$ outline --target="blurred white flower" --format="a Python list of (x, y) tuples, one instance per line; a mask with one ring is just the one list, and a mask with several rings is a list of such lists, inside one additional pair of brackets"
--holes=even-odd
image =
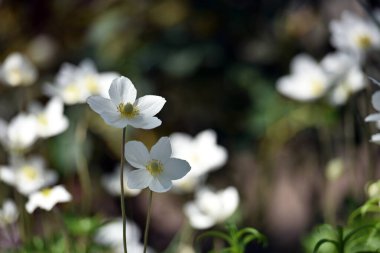
[(375, 24), (371, 20), (360, 17), (355, 14), (348, 11), (344, 11), (341, 16), (341, 20), (335, 20), (331, 21), (330, 26), (330, 30), (332, 34), (331, 38), (331, 42), (333, 46), (342, 51), (353, 53), (359, 57), (362, 57), (365, 52), (370, 49), (375, 48), (380, 48), (380, 34), (379, 30)]
[(120, 75), (112, 72), (98, 73), (93, 62), (89, 60), (85, 60), (80, 63), (78, 67), (68, 63), (63, 64), (56, 77), (54, 85), (48, 83), (45, 87), (45, 92), (51, 96), (58, 96), (67, 104), (84, 103), (89, 96), (94, 95), (108, 96), (107, 92), (113, 79), (114, 79)]
[(16, 164), (11, 167), (5, 166), (0, 166), (0, 179), (6, 183), (10, 185), (15, 187), (20, 193), (24, 195), (28, 195), (42, 188), (52, 184), (57, 181), (57, 173), (53, 171), (45, 169), (45, 165), (44, 160), (40, 157), (36, 156), (24, 161), (15, 161)]
[[(114, 172), (108, 175), (106, 175), (102, 176), (101, 182), (104, 188), (112, 195), (116, 196), (120, 196), (121, 195), (120, 174), (120, 166), (117, 166), (117, 167)], [(123, 175), (124, 179), (124, 195), (129, 196), (134, 196), (138, 195), (141, 191), (142, 190), (136, 189), (130, 189), (127, 185), (127, 173), (131, 171), (131, 168), (127, 166), (124, 166), (124, 171)]]
[(56, 42), (50, 37), (47, 35), (38, 35), (29, 43), (28, 48), (28, 54), (33, 62), (35, 62), (38, 66), (42, 66), (43, 67), (47, 66), (51, 63), (55, 56), (58, 50)]
[(45, 188), (40, 191), (34, 193), (29, 196), (29, 199), (25, 206), (28, 213), (33, 213), (36, 208), (40, 208), (49, 211), (57, 204), (60, 203), (68, 202), (72, 200), (72, 196), (71, 195), (62, 185), (58, 185), (51, 188)]
[(308, 55), (304, 54), (295, 56), (291, 63), (291, 74), (287, 76), (282, 77), (277, 81), (276, 86), (278, 91), (282, 94), (290, 98), (300, 101), (311, 101), (319, 98), (325, 95), (325, 94), (331, 85), (331, 81), (326, 73), (318, 63)]
[(380, 198), (380, 180), (379, 180), (375, 182), (373, 182), (367, 185), (367, 194), (369, 198)]
[(195, 201), (187, 203), (184, 207), (184, 211), (186, 215), (189, 220), (191, 226), (196, 229), (205, 229), (209, 228), (218, 223), (222, 223), (232, 215), (236, 210), (238, 206), (239, 202), (239, 195), (237, 189), (231, 186), (223, 190), (215, 192), (207, 188), (200, 189), (195, 196)]
[(201, 180), (205, 178), (206, 174), (221, 167), (226, 163), (228, 155), (225, 148), (217, 144), (217, 136), (215, 130), (208, 129), (197, 134), (194, 138), (187, 134), (183, 133), (174, 133), (170, 135), (171, 146), (172, 146), (173, 157), (182, 159), (188, 161), (191, 167), (190, 172), (182, 178), (173, 182), (176, 188), (185, 191), (192, 191), (198, 185)]
[(160, 125), (161, 125), (161, 120), (154, 116), (162, 109), (166, 101), (163, 97), (150, 95), (144, 96), (136, 100), (137, 91), (131, 81), (125, 77), (120, 77), (113, 80), (109, 90), (110, 99), (100, 96), (92, 96), (88, 98), (87, 102), (91, 108), (101, 116), (107, 124), (117, 128), (123, 128), (130, 125), (136, 128), (148, 129), (152, 129)]
[[(371, 103), (372, 101), (372, 105), (377, 112), (369, 115), (365, 118), (366, 123), (367, 122), (376, 122), (378, 126), (379, 125), (380, 117), (380, 91), (376, 91), (372, 96)], [(380, 144), (380, 133), (378, 133), (371, 136), (371, 140), (369, 141), (376, 143), (376, 144)], [(371, 79), (374, 83), (380, 86), (380, 83), (377, 81), (373, 79)]]
[(332, 181), (337, 179), (343, 175), (344, 169), (344, 161), (340, 158), (334, 158), (329, 161), (326, 167), (326, 171), (325, 172), (327, 179)]
[(63, 102), (59, 98), (55, 97), (50, 100), (47, 104), (45, 108), (42, 108), (40, 104), (34, 103), (30, 105), (29, 109), (32, 115), (35, 117), (37, 125), (37, 133), (39, 137), (46, 138), (60, 134), (68, 128), (69, 122), (67, 118), (63, 115), (64, 106)]
[[(95, 234), (94, 241), (99, 244), (107, 246), (113, 249), (114, 253), (124, 253), (123, 246), (123, 222), (121, 218), (120, 218), (106, 224), (99, 228)], [(128, 252), (143, 252), (143, 246), (140, 242), (141, 233), (139, 229), (136, 224), (131, 221), (127, 220), (126, 223), (126, 230), (127, 246)], [(152, 252), (151, 249), (148, 248), (148, 252)]]
[(167, 192), (172, 186), (172, 180), (176, 180), (185, 176), (190, 170), (190, 165), (184, 160), (175, 158), (171, 158), (172, 151), (169, 137), (162, 137), (151, 149), (150, 153), (142, 142), (134, 141), (130, 141), (125, 144), (125, 158), (131, 166), (138, 168), (127, 173), (127, 183), (129, 188), (134, 189), (143, 189), (148, 187), (155, 192)]
[(33, 116), (22, 113), (12, 119), (8, 125), (4, 120), (0, 119), (0, 141), (4, 146), (6, 148), (11, 151), (21, 152), (26, 150), (34, 143), (37, 138), (37, 124), (35, 119)]
[(23, 55), (19, 53), (11, 53), (5, 60), (1, 67), (0, 72), (0, 77), (7, 85), (12, 86), (25, 86), (33, 84), (37, 78), (37, 71), (34, 65)]
[(4, 227), (8, 225), (10, 225), (16, 222), (19, 216), (19, 213), (15, 204), (12, 200), (8, 199), (6, 199), (3, 203), (3, 205), (1, 209), (0, 210), (0, 227)]
[(360, 67), (358, 60), (355, 56), (346, 53), (340, 52), (334, 52), (336, 53), (331, 53), (324, 57), (321, 62), (321, 65), (326, 72), (328, 74), (334, 85), (331, 92), (329, 96), (330, 102), (334, 105), (341, 105), (345, 103), (351, 95), (365, 88), (367, 83), (366, 78)]

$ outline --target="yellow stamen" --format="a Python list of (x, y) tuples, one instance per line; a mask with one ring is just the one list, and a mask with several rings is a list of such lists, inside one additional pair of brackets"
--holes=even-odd
[(127, 118), (130, 119), (135, 118), (139, 113), (139, 109), (137, 107), (130, 103), (125, 104), (121, 103), (117, 106), (118, 110), (121, 114), (122, 116)]
[(311, 90), (313, 95), (317, 96), (321, 95), (324, 91), (324, 87), (321, 82), (317, 80), (313, 80), (311, 86)]
[(24, 175), (26, 179), (31, 181), (35, 180), (38, 176), (38, 174), (35, 168), (31, 166), (27, 165), (26, 165), (22, 167), (21, 170), (22, 175)]
[(46, 197), (50, 195), (52, 191), (50, 188), (45, 188), (41, 190), (42, 195)]
[(154, 160), (154, 159), (150, 161), (146, 167), (148, 171), (149, 171), (152, 176), (157, 176), (161, 174), (163, 172), (164, 168), (163, 164), (158, 160)]
[(84, 81), (87, 89), (93, 94), (97, 94), (99, 92), (99, 88), (98, 83), (95, 77), (91, 75), (87, 75), (89, 76), (86, 76)]
[(40, 124), (45, 126), (48, 125), (48, 121), (46, 115), (42, 114), (40, 114), (37, 116), (37, 120)]
[(358, 36), (356, 40), (358, 41), (356, 41), (359, 47), (363, 49), (369, 49), (372, 44), (372, 39), (367, 35), (363, 34), (363, 35)]

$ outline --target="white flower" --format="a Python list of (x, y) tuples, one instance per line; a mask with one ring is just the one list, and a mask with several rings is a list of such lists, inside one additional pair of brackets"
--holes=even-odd
[(175, 158), (171, 158), (172, 151), (169, 137), (163, 137), (152, 147), (150, 153), (142, 142), (135, 141), (131, 141), (125, 144), (125, 158), (132, 166), (139, 169), (131, 171), (127, 175), (127, 183), (129, 188), (136, 189), (143, 189), (147, 187), (156, 192), (164, 192), (169, 190), (172, 186), (172, 180), (176, 180), (181, 178), (187, 174), (190, 170), (190, 166), (186, 161)]
[(67, 129), (69, 124), (68, 118), (63, 115), (64, 104), (60, 99), (56, 97), (51, 99), (47, 104), (45, 108), (43, 108), (38, 104), (33, 104), (29, 107), (32, 114), (35, 118), (37, 123), (37, 133), (40, 137), (45, 138), (57, 135), (61, 133)]
[(19, 213), (15, 204), (12, 200), (8, 199), (3, 202), (3, 206), (0, 210), (0, 227), (4, 227), (8, 225), (12, 224), (16, 222), (19, 216)]
[(329, 97), (330, 101), (333, 105), (341, 105), (345, 103), (351, 95), (365, 88), (367, 82), (365, 76), (360, 67), (358, 60), (355, 56), (346, 53), (340, 52), (336, 52), (327, 55), (321, 60), (321, 65), (326, 72), (329, 76), (334, 84), (331, 93)]
[(0, 179), (6, 183), (10, 185), (15, 187), (20, 193), (24, 195), (28, 195), (42, 188), (52, 184), (57, 181), (57, 173), (50, 170), (46, 170), (44, 162), (42, 158), (36, 156), (24, 161), (18, 161), (15, 165), (11, 167), (3, 166), (0, 167)]
[[(102, 245), (108, 246), (112, 248), (114, 253), (124, 253), (123, 246), (123, 222), (121, 218), (120, 218), (106, 224), (99, 228), (96, 233), (94, 238), (95, 242), (96, 242)], [(128, 252), (143, 252), (143, 246), (140, 242), (141, 233), (139, 229), (136, 224), (131, 221), (127, 220), (126, 223), (126, 230), (127, 246)], [(149, 248), (148, 252), (153, 252)]]
[(205, 229), (209, 228), (218, 223), (222, 223), (227, 219), (234, 213), (238, 206), (239, 202), (239, 197), (237, 189), (233, 187), (229, 187), (225, 189), (215, 192), (207, 188), (203, 188), (196, 193), (196, 198), (194, 202), (187, 203), (184, 207), (184, 211), (189, 220), (190, 224), (193, 228), (200, 229)]
[(291, 74), (287, 76), (281, 77), (277, 82), (276, 86), (278, 91), (282, 94), (290, 98), (301, 101), (309, 101), (317, 99), (323, 96), (330, 87), (331, 83), (327, 75), (320, 65), (313, 59), (308, 55), (303, 54), (295, 56), (291, 63)]
[(161, 120), (154, 116), (161, 110), (166, 101), (165, 99), (159, 96), (147, 95), (136, 100), (137, 91), (131, 81), (125, 77), (119, 77), (112, 81), (109, 91), (110, 99), (99, 96), (90, 96), (87, 101), (90, 107), (102, 117), (107, 124), (119, 128), (123, 128), (130, 125), (136, 128), (151, 129), (161, 125)]
[(112, 72), (98, 73), (92, 61), (88, 60), (84, 60), (78, 67), (67, 63), (63, 64), (55, 80), (55, 85), (48, 84), (45, 88), (45, 91), (48, 95), (60, 97), (66, 104), (84, 103), (89, 96), (94, 95), (99, 95), (106, 96), (112, 80), (119, 76), (118, 74)]
[[(108, 175), (104, 175), (101, 180), (101, 182), (105, 189), (112, 195), (116, 196), (120, 196), (121, 195), (120, 174), (120, 166), (117, 167), (117, 168), (112, 174)], [(124, 166), (124, 171), (123, 175), (124, 179), (124, 195), (129, 196), (135, 196), (139, 194), (141, 190), (135, 189), (130, 189), (127, 185), (127, 172), (131, 171), (130, 167)]]
[(36, 208), (40, 208), (49, 211), (58, 203), (68, 202), (72, 200), (72, 196), (71, 195), (62, 185), (58, 185), (51, 188), (46, 188), (40, 191), (34, 193), (29, 196), (29, 200), (26, 204), (26, 209), (28, 213), (33, 213)]
[(331, 38), (331, 42), (333, 46), (340, 50), (353, 53), (360, 57), (369, 49), (376, 48), (380, 48), (380, 33), (378, 29), (374, 23), (368, 19), (362, 18), (351, 12), (345, 11), (342, 15), (340, 20), (333, 20), (330, 24), (330, 30), (332, 34)]
[(173, 182), (176, 187), (185, 191), (192, 191), (199, 182), (209, 172), (220, 168), (225, 164), (228, 156), (227, 152), (225, 148), (217, 144), (217, 138), (215, 130), (208, 129), (197, 134), (194, 138), (187, 134), (183, 133), (174, 133), (170, 135), (170, 139), (173, 152), (172, 157), (179, 158), (188, 161), (191, 167), (191, 171), (183, 178)]
[[(378, 124), (380, 120), (380, 91), (376, 91), (372, 96), (372, 100), (371, 98), (372, 105), (377, 112), (369, 115), (365, 118), (366, 123), (367, 122), (375, 122)], [(378, 133), (371, 136), (371, 142), (373, 142), (377, 144), (380, 144), (380, 133)], [(380, 86), (380, 84), (378, 81), (371, 78), (372, 81), (376, 84)]]
[(5, 121), (0, 119), (0, 140), (2, 143), (8, 150), (20, 152), (25, 150), (29, 148), (34, 143), (37, 138), (37, 124), (35, 119), (33, 116), (21, 113), (14, 118), (10, 121), (9, 126)]
[(25, 86), (33, 84), (37, 78), (37, 71), (33, 64), (29, 61), (26, 57), (19, 53), (11, 53), (5, 60), (2, 66), (0, 71), (1, 77), (7, 85), (12, 86)]
[(367, 194), (369, 198), (380, 198), (380, 179), (379, 181), (373, 182), (369, 184), (368, 185), (366, 191), (367, 189)]

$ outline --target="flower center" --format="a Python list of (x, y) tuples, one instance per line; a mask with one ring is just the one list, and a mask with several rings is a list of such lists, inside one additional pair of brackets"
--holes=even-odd
[(158, 160), (154, 160), (154, 159), (150, 161), (146, 167), (148, 171), (149, 171), (152, 176), (157, 176), (163, 172), (164, 168), (163, 164)]
[(86, 87), (90, 92), (91, 94), (95, 94), (99, 93), (99, 87), (96, 79), (93, 75), (89, 75), (85, 77), (85, 83)]
[(312, 80), (311, 89), (313, 95), (318, 96), (322, 94), (324, 90), (324, 87), (320, 81), (316, 80)]
[(118, 110), (121, 114), (122, 116), (127, 118), (130, 119), (134, 118), (139, 115), (139, 109), (137, 107), (130, 103), (125, 104), (121, 103), (118, 106)]
[(41, 113), (41, 115), (40, 113), (37, 117), (37, 121), (42, 125), (47, 126), (48, 124), (48, 120), (46, 116), (47, 115), (45, 115)]
[(51, 194), (52, 190), (49, 188), (45, 188), (41, 190), (42, 195), (45, 197), (47, 197)]
[(74, 83), (73, 83), (66, 86), (63, 91), (64, 95), (68, 101), (72, 102), (76, 102), (76, 100), (79, 100), (81, 93), (81, 92), (78, 86)]
[(22, 174), (27, 180), (31, 181), (35, 180), (38, 176), (38, 174), (34, 167), (28, 165), (21, 167), (21, 172)]
[(363, 49), (367, 49), (371, 46), (372, 42), (371, 38), (367, 35), (363, 34), (357, 37), (357, 43), (359, 47)]

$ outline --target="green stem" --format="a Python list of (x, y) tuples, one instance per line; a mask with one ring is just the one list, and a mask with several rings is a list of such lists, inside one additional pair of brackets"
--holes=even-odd
[(78, 174), (82, 190), (83, 190), (83, 204), (82, 208), (85, 213), (90, 209), (90, 205), (92, 200), (91, 189), (91, 183), (89, 171), (87, 161), (85, 156), (81, 150), (83, 150), (83, 145), (85, 141), (87, 134), (87, 114), (85, 110), (84, 116), (77, 125), (75, 132), (75, 136), (77, 141), (80, 148), (76, 153), (75, 160), (78, 171)]
[(149, 197), (148, 207), (148, 211), (146, 221), (144, 236), (144, 253), (146, 253), (147, 248), (148, 234), (150, 222), (151, 214), (151, 208), (152, 204), (153, 192), (154, 191), (150, 190)]
[(120, 178), (121, 192), (120, 199), (121, 203), (121, 207), (123, 222), (123, 241), (124, 253), (127, 253), (127, 249), (126, 230), (126, 213), (125, 209), (124, 190), (124, 163), (125, 143), (125, 138), (126, 128), (124, 127), (122, 131), (122, 141), (121, 152), (120, 171)]
[(57, 222), (59, 223), (62, 230), (65, 242), (65, 251), (66, 253), (70, 253), (72, 252), (71, 247), (71, 243), (70, 236), (65, 224), (64, 219), (61, 212), (57, 208), (53, 208), (53, 211), (56, 216)]

